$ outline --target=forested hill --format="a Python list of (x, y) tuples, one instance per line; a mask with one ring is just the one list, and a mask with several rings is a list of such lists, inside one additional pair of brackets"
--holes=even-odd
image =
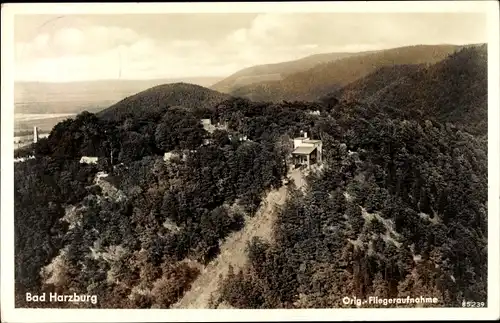
[(408, 111), (422, 110), (423, 115), (432, 117), (441, 122), (450, 122), (460, 126), (464, 126), (467, 131), (476, 134), (483, 135), (487, 133), (488, 98), (487, 93), (488, 88), (487, 63), (487, 45), (465, 48), (458, 52), (453, 54), (445, 60), (414, 74), (409, 78), (397, 83), (388, 91), (382, 91), (370, 99), (370, 101), (382, 105), (390, 105)]
[[(356, 100), (374, 104), (381, 107), (388, 107), (386, 111), (391, 111), (409, 119), (433, 119), (442, 123), (449, 122), (465, 127), (466, 131), (476, 134), (483, 135), (487, 133), (487, 45), (480, 45), (465, 48), (452, 54), (444, 60), (430, 66), (414, 65), (400, 65), (382, 68), (362, 79), (354, 82), (331, 95), (333, 100)], [(329, 102), (329, 98), (324, 98), (325, 102)]]
[(160, 107), (171, 106), (181, 106), (190, 109), (202, 109), (212, 107), (229, 97), (228, 95), (197, 85), (185, 83), (174, 83), (156, 86), (128, 97), (120, 101), (108, 108), (98, 113), (99, 117), (109, 120), (121, 120), (128, 117), (135, 118), (141, 117), (149, 113), (155, 113), (159, 111)]
[(282, 100), (301, 100), (310, 101), (315, 100), (358, 79), (362, 78), (382, 67), (403, 64), (426, 64), (435, 63), (445, 58), (459, 47), (452, 45), (419, 45), (390, 49), (346, 58), (323, 64), (318, 65), (306, 71), (298, 72), (288, 76), (280, 81), (263, 82), (242, 87), (230, 93), (236, 96), (243, 96), (254, 100), (271, 101), (278, 102)]
[[(352, 102), (340, 102), (332, 109), (332, 113), (320, 117), (311, 133), (320, 133), (324, 143), (326, 169), (309, 177), (309, 189), (304, 193), (294, 191), (279, 216), (274, 229), (275, 243), (270, 243), (257, 239), (249, 245), (249, 264), (244, 270), (230, 273), (213, 305), (237, 308), (318, 308), (357, 307), (342, 303), (342, 298), (348, 294), (365, 300), (369, 295), (383, 298), (425, 296), (439, 299), (438, 306), (451, 307), (461, 306), (463, 299), (487, 300), (487, 143), (450, 125), (442, 125), (429, 121), (421, 122), (391, 117), (375, 106)], [(410, 304), (388, 304), (387, 307), (414, 307), (420, 305)], [(366, 304), (361, 307), (381, 307), (376, 304)]]
[(251, 84), (263, 82), (271, 80), (280, 80), (287, 76), (297, 72), (304, 71), (312, 68), (317, 65), (330, 62), (347, 57), (363, 55), (369, 52), (356, 52), (352, 53), (346, 52), (340, 52), (338, 53), (333, 53), (317, 54), (305, 57), (297, 60), (272, 64), (259, 65), (246, 68), (233, 74), (211, 86), (212, 89), (225, 93), (230, 93), (240, 87)]

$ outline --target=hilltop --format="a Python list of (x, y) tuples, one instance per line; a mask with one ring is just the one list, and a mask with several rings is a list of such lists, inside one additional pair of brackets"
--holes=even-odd
[(406, 64), (432, 64), (442, 60), (459, 48), (459, 46), (451, 45), (419, 45), (396, 48), (348, 57), (334, 61), (317, 65), (306, 71), (294, 73), (279, 81), (263, 82), (242, 87), (235, 90), (230, 94), (249, 98), (253, 100), (278, 102), (284, 100), (312, 101), (347, 85), (372, 73), (382, 67)]
[(78, 113), (84, 110), (95, 112), (99, 111), (124, 98), (157, 85), (184, 82), (195, 84), (202, 86), (209, 86), (217, 81), (220, 78), (210, 77), (192, 77), (194, 78), (174, 79), (167, 78), (163, 79), (137, 80), (118, 79), (106, 80), (78, 81), (61, 83), (39, 82), (16, 82), (14, 88), (15, 113), (37, 114), (42, 113)]
[(229, 93), (243, 86), (261, 82), (280, 80), (294, 73), (307, 70), (319, 64), (335, 61), (343, 58), (365, 54), (366, 52), (353, 53), (349, 52), (341, 52), (337, 53), (327, 53), (311, 55), (297, 60), (290, 61), (271, 64), (266, 64), (249, 67), (239, 71), (218, 82), (211, 87), (213, 89), (225, 93)]
[(212, 108), (219, 103), (229, 98), (230, 96), (198, 85), (183, 83), (175, 83), (156, 86), (126, 98), (98, 113), (99, 117), (110, 120), (114, 120), (121, 119), (128, 115), (130, 116), (139, 117), (149, 113), (155, 113), (167, 106), (181, 106), (188, 109), (199, 109)]

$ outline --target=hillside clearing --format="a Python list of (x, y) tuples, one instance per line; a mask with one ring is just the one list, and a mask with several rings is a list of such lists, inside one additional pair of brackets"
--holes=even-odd
[[(245, 227), (241, 230), (232, 234), (222, 243), (220, 255), (208, 264), (191, 286), (191, 288), (172, 308), (194, 309), (209, 308), (209, 301), (211, 296), (217, 289), (222, 278), (227, 275), (230, 266), (231, 264), (236, 272), (245, 265), (247, 260), (246, 247), (253, 237), (260, 237), (268, 241), (272, 241), (272, 226), (276, 217), (277, 209), (285, 203), (288, 189), (287, 186), (283, 186), (276, 190), (270, 191), (261, 206), (257, 212), (253, 217), (246, 219)], [(289, 174), (294, 180), (298, 188), (305, 185), (302, 173), (298, 170), (293, 170)]]

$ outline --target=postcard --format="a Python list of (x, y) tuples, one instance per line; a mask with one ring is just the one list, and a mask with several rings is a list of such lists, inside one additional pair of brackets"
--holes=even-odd
[(2, 221), (1, 314), (4, 322), (202, 321), (499, 319), (498, 165), (499, 10), (497, 1), (397, 2), (322, 2), (49, 4), (7, 4), (2, 7)]

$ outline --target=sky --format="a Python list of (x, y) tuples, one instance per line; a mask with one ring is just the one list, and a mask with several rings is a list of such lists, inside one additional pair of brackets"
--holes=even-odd
[(380, 49), (419, 44), (460, 44), (481, 43), (487, 41), (486, 17), (479, 13), (263, 13), (259, 14), (239, 13), (204, 13), (190, 14), (40, 15), (16, 15), (14, 21), (14, 75), (15, 81), (61, 82), (109, 79), (146, 79), (214, 76), (224, 77), (250, 66), (298, 59), (313, 54), (333, 52), (351, 52)]

